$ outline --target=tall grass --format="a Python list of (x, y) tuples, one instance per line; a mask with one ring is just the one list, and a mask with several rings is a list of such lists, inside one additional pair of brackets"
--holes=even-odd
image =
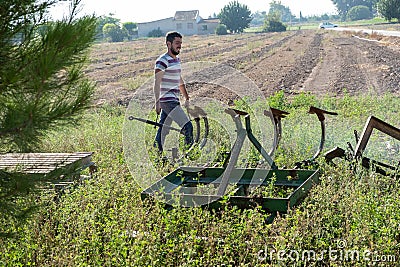
[[(8, 223), (7, 227), (15, 236), (0, 239), (0, 265), (5, 266), (272, 266), (322, 266), (367, 266), (380, 256), (378, 264), (395, 267), (400, 257), (400, 216), (399, 181), (358, 168), (352, 171), (348, 162), (339, 160), (334, 168), (320, 160), (321, 182), (312, 189), (300, 205), (286, 214), (279, 214), (272, 224), (267, 223), (269, 214), (260, 209), (240, 210), (223, 201), (221, 210), (215, 211), (202, 208), (183, 208), (165, 209), (162, 203), (149, 200), (142, 201), (140, 197), (141, 187), (136, 183), (139, 173), (144, 180), (151, 173), (145, 166), (132, 174), (127, 167), (123, 153), (122, 128), (125, 119), (123, 107), (105, 107), (90, 111), (80, 127), (55, 133), (43, 143), (41, 151), (94, 151), (93, 159), (98, 165), (97, 175), (77, 188), (64, 195), (57, 201), (53, 201), (52, 196), (44, 194), (34, 199), (41, 207), (23, 224)], [(295, 161), (311, 157), (319, 139), (319, 122), (306, 112), (311, 105), (339, 113), (338, 117), (327, 116), (327, 137), (326, 150), (336, 146), (346, 147), (346, 142), (353, 140), (353, 128), (361, 131), (368, 116), (372, 114), (398, 127), (400, 100), (393, 95), (332, 98), (317, 99), (314, 95), (302, 94), (290, 99), (279, 93), (267, 100), (270, 106), (290, 112), (289, 116), (283, 119), (283, 138), (275, 159), (280, 167), (285, 166), (291, 168)], [(313, 251), (317, 253), (316, 258), (301, 257)], [(350, 252), (359, 252), (359, 258), (354, 257)], [(1, 220), (1, 231), (6, 224)]]

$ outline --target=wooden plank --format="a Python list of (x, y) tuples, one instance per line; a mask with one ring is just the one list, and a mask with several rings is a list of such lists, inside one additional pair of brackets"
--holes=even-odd
[(73, 172), (77, 170), (82, 169), (94, 164), (91, 160), (92, 152), (77, 152), (73, 153), (9, 153), (0, 155), (0, 169), (5, 171), (29, 174), (41, 174), (45, 176), (55, 176), (64, 174), (68, 174), (68, 172)]

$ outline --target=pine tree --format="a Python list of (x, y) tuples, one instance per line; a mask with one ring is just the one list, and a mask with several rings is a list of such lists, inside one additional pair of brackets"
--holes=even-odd
[[(28, 152), (34, 150), (47, 132), (61, 126), (70, 125), (77, 122), (80, 114), (89, 107), (91, 97), (94, 91), (94, 84), (84, 77), (84, 70), (88, 49), (95, 39), (96, 18), (92, 16), (84, 16), (77, 19), (77, 11), (81, 0), (71, 0), (70, 15), (58, 21), (49, 21), (46, 11), (59, 0), (1, 0), (0, 6), (0, 153), (12, 151), (17, 152)], [(31, 209), (33, 205), (26, 199), (34, 189), (38, 182), (44, 182), (32, 177), (16, 173), (10, 173), (0, 170), (0, 226), (13, 226), (17, 228), (13, 222), (19, 223)], [(6, 227), (0, 230), (0, 237), (6, 235), (12, 231), (12, 227)]]
[(94, 84), (84, 77), (83, 69), (87, 58), (87, 51), (94, 40), (96, 24), (96, 18), (92, 16), (86, 16), (76, 19), (78, 7), (81, 0), (72, 0), (69, 16), (57, 21), (49, 21), (46, 15), (49, 8), (57, 2), (56, 0), (39, 1), (31, 0), (2, 0), (0, 4), (0, 138), (0, 152), (11, 151), (32, 151), (48, 130), (61, 126), (74, 123), (83, 110), (89, 107), (91, 96), (94, 90)]

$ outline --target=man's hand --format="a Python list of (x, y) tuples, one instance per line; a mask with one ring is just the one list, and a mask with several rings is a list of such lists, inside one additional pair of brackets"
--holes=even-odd
[(160, 103), (158, 100), (155, 105), (155, 109), (157, 114), (159, 115), (161, 112), (161, 108)]
[(190, 102), (189, 98), (187, 98), (184, 103), (184, 107), (188, 108), (190, 106)]

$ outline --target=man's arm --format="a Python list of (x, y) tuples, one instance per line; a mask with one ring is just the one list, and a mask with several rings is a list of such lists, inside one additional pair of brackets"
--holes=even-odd
[(159, 69), (156, 69), (155, 72), (154, 85), (153, 89), (155, 100), (155, 107), (157, 114), (160, 114), (161, 110), (160, 103), (160, 90), (161, 82), (164, 72)]
[(179, 88), (181, 93), (185, 99), (185, 101), (184, 105), (187, 106), (189, 105), (189, 96), (187, 91), (186, 88), (185, 84), (181, 76), (180, 79), (180, 83)]

